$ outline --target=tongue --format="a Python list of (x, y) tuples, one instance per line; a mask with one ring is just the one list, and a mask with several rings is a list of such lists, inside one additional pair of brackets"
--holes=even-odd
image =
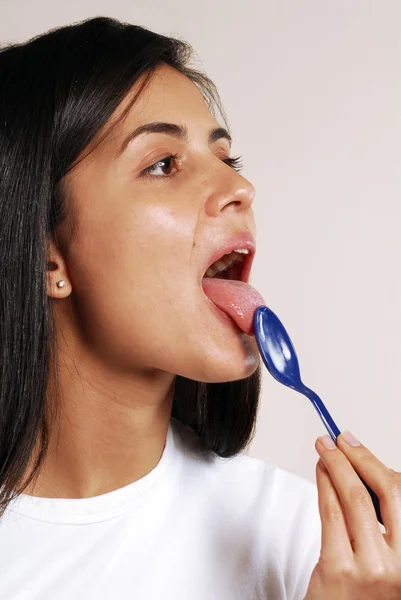
[(250, 285), (240, 281), (220, 279), (205, 277), (202, 281), (202, 286), (205, 293), (214, 304), (232, 318), (237, 324), (240, 329), (249, 335), (254, 335), (253, 321), (254, 313), (258, 307), (265, 304), (264, 300), (256, 290)]

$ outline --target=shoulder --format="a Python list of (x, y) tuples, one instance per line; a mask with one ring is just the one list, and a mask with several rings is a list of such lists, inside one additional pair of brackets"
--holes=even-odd
[[(271, 581), (276, 581), (277, 589), (286, 590), (287, 597), (292, 599), (304, 597), (311, 573), (318, 559), (320, 550), (321, 528), (316, 485), (311, 482), (272, 463), (241, 453), (229, 459), (206, 455), (202, 450), (202, 443), (194, 432), (177, 423), (175, 429), (184, 455), (183, 494), (196, 509), (197, 514), (209, 532), (217, 528), (225, 533), (226, 538), (231, 540), (228, 552), (240, 551), (245, 553), (257, 572), (263, 590), (270, 589)], [(277, 591), (275, 597), (281, 597)]]
[(185, 456), (186, 468), (195, 475), (198, 482), (201, 477), (205, 489), (211, 493), (216, 492), (221, 502), (240, 502), (243, 506), (252, 505), (253, 509), (257, 508), (258, 502), (262, 503), (264, 511), (276, 516), (285, 515), (287, 524), (291, 515), (300, 518), (306, 509), (317, 514), (317, 492), (315, 484), (270, 462), (242, 453), (230, 458), (221, 458), (215, 455), (211, 456), (203, 451), (201, 440), (192, 430), (188, 429), (174, 418), (173, 427)]

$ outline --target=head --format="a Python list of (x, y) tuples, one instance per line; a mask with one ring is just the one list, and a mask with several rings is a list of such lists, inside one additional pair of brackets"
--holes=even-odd
[[(246, 447), (254, 431), (260, 384), (259, 359), (255, 340), (217, 317), (202, 289), (202, 279), (215, 251), (236, 233), (255, 237), (252, 185), (239, 173), (231, 155), (228, 127), (215, 86), (205, 75), (190, 67), (191, 49), (186, 43), (110, 19), (100, 17), (54, 30), (27, 42), (5, 47), (0, 51), (0, 216), (0, 328), (2, 345), (0, 397), (0, 482), (3, 506), (14, 494), (23, 491), (19, 484), (38, 438), (41, 449), (31, 477), (40, 470), (57, 401), (57, 384), (49, 395), (49, 379), (57, 383), (58, 339), (61, 335), (111, 369), (137, 374), (142, 378), (174, 376), (173, 415), (197, 431), (204, 439), (206, 449), (230, 457)], [(58, 289), (61, 278), (67, 285)]]

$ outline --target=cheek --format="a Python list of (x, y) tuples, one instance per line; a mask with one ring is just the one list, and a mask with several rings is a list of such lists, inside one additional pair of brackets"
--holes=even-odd
[(81, 235), (73, 247), (72, 266), (73, 284), (81, 314), (85, 317), (85, 327), (90, 327), (92, 337), (96, 328), (104, 336), (111, 336), (116, 344), (122, 336), (128, 340), (143, 339), (145, 333), (156, 333), (162, 325), (168, 329), (169, 323), (182, 314), (184, 303), (188, 303), (189, 295), (194, 294), (197, 272), (191, 262), (193, 243), (197, 220), (195, 215), (178, 209), (149, 204), (124, 215), (120, 214), (87, 224), (86, 235)]
[(196, 222), (193, 216), (186, 212), (156, 205), (136, 207), (136, 210), (122, 212), (104, 217), (96, 221), (88, 218), (86, 226), (81, 226), (79, 239), (74, 243), (72, 261), (79, 269), (83, 278), (108, 278), (116, 284), (116, 279), (122, 275), (129, 278), (143, 276), (152, 280), (151, 273), (166, 270), (179, 270), (190, 259)]
[(157, 282), (183, 275), (188, 276), (195, 224), (192, 218), (184, 213), (163, 207), (151, 206), (139, 215), (135, 215), (120, 228), (118, 251), (114, 250), (108, 257), (111, 267), (117, 264), (119, 272), (123, 268), (126, 277), (140, 279), (142, 285), (147, 288), (156, 285)]

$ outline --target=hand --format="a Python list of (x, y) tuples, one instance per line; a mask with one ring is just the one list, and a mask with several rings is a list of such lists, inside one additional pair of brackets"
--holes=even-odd
[[(338, 437), (336, 447), (328, 435), (317, 440), (316, 449), (320, 456), (316, 470), (320, 516), (322, 524), (322, 540), (320, 558), (312, 574), (305, 600), (401, 600), (401, 474), (389, 469), (382, 463), (365, 447), (358, 442), (348, 431)], [(384, 525), (386, 533), (382, 534), (370, 496), (355, 471), (362, 477), (378, 496)]]

